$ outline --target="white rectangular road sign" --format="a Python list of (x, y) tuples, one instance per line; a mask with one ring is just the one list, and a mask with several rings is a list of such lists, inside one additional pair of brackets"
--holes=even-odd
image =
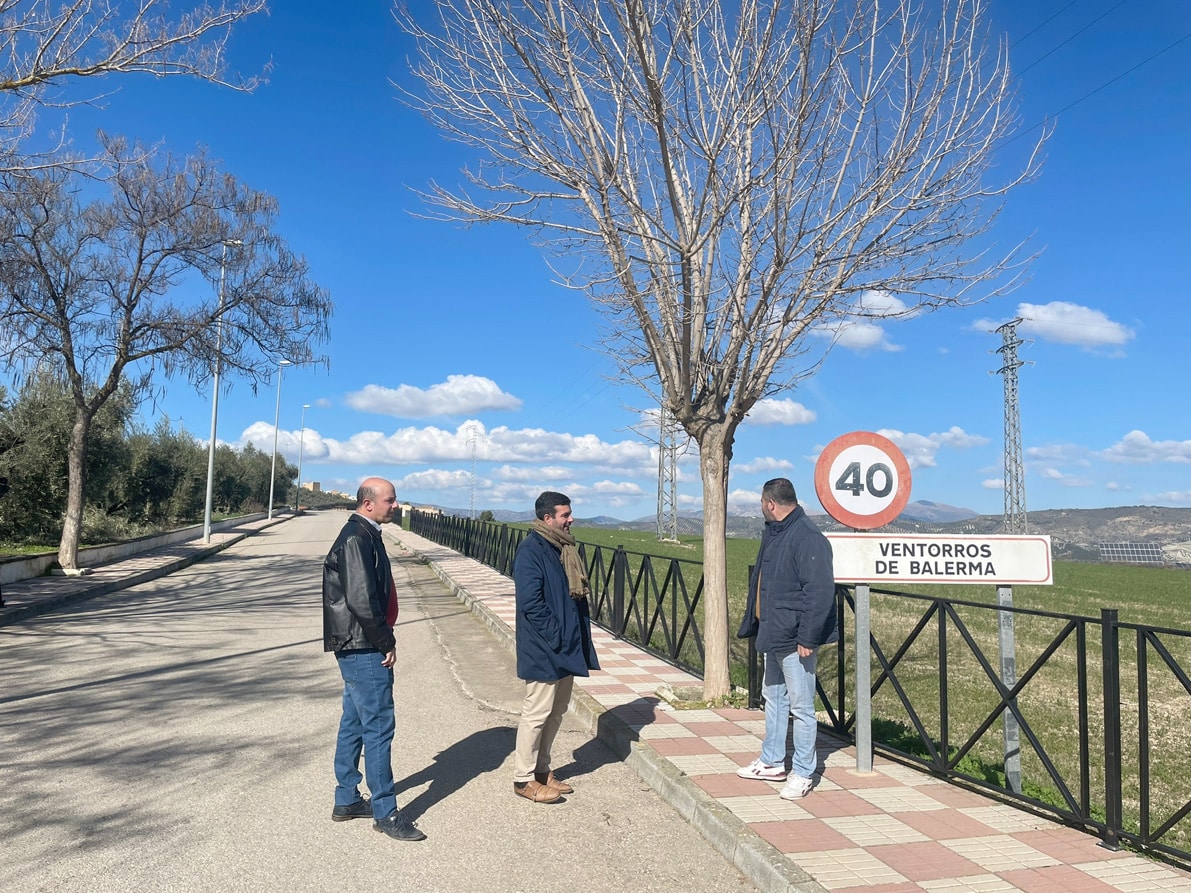
[(842, 583), (880, 583), (885, 582), (1020, 585), (1051, 585), (1053, 581), (1050, 537), (1045, 535), (993, 535), (989, 536), (849, 533), (827, 533), (832, 546), (835, 580)]

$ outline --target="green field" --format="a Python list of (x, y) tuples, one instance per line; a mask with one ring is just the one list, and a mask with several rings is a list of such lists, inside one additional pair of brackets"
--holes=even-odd
[[(1100, 609), (1117, 609), (1120, 624), (1176, 630), (1188, 629), (1191, 603), (1191, 574), (1185, 571), (1146, 567), (1058, 562), (1053, 585), (1014, 588), (1013, 607), (1041, 613), (1014, 613), (1017, 678), (1021, 679), (1048, 648), (1053, 650), (1017, 697), (1025, 721), (1077, 801), (1081, 799), (1079, 769), (1081, 741), (1088, 741), (1088, 806), (1094, 816), (1104, 816), (1104, 714)], [(916, 586), (917, 599), (878, 592), (872, 593), (872, 631), (884, 655), (891, 657), (941, 598), (951, 601), (953, 613), (943, 623), (947, 638), (946, 745), (951, 756), (998, 707), (1000, 701), (977, 655), (999, 672), (998, 626), (994, 586)], [(1191, 699), (1178, 671), (1172, 668), (1151, 643), (1156, 640), (1175, 667), (1191, 668), (1191, 635), (1152, 631), (1144, 645), (1148, 658), (1146, 679), (1151, 814), (1155, 826), (1191, 799), (1191, 772), (1187, 771), (1191, 737), (1183, 720), (1191, 711)], [(896, 676), (935, 747), (944, 743), (938, 617), (931, 615), (896, 667)], [(1138, 666), (1139, 632), (1127, 627), (1120, 630), (1120, 677), (1125, 828), (1138, 829), (1141, 794), (1141, 729), (1138, 706), (1143, 689)], [(621, 545), (629, 552), (702, 562), (702, 541), (691, 536), (676, 544), (659, 542), (652, 533), (590, 528), (572, 529), (578, 541), (611, 549)], [(873, 698), (875, 738), (910, 753), (927, 752), (892, 684), (885, 683)], [(994, 785), (1002, 785), (1003, 741), (999, 719), (970, 745), (958, 769)], [(755, 558), (758, 540), (728, 539), (729, 625), (733, 633), (745, 606), (748, 568)], [(1042, 802), (1068, 808), (1039, 754), (1023, 732), (1021, 737), (1023, 790)], [(848, 715), (855, 708), (852, 675), (854, 656), (850, 643), (844, 654), (845, 680), (842, 693), (836, 676), (837, 650), (825, 649), (820, 659), (820, 681), (833, 704), (842, 701)], [(1191, 851), (1191, 818), (1178, 823), (1161, 839), (1169, 846)], [(745, 678), (743, 644), (733, 639), (733, 680), (741, 685)], [(1080, 731), (1079, 689), (1086, 684), (1086, 735)], [(698, 568), (683, 567), (691, 592), (698, 581)], [(847, 611), (844, 633), (851, 644), (853, 617)], [(1091, 623), (1046, 616), (1042, 612), (1087, 618)], [(1080, 664), (1077, 632), (1083, 633), (1085, 656)], [(687, 652), (682, 659), (697, 666), (697, 656)], [(630, 568), (638, 568), (641, 560), (630, 554)], [(881, 668), (873, 656), (874, 681)]]

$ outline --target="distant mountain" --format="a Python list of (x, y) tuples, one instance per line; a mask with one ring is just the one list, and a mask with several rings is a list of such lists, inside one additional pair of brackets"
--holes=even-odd
[[(1191, 508), (1174, 508), (1147, 506), (1125, 506), (1099, 509), (1048, 510), (1028, 512), (1028, 533), (1052, 536), (1052, 552), (1056, 558), (1076, 560), (1099, 560), (1099, 543), (1153, 543), (1167, 545), (1191, 543)], [(966, 509), (925, 501), (911, 503), (898, 519), (877, 531), (888, 534), (909, 533), (972, 535), (987, 535), (1004, 533), (1002, 515), (978, 515)], [(656, 531), (656, 517), (650, 516), (626, 522), (605, 515), (587, 519), (576, 519), (576, 526)], [(759, 514), (754, 516), (732, 514), (727, 517), (727, 536), (737, 538), (759, 539), (764, 523)], [(698, 536), (702, 534), (702, 515), (681, 514), (678, 519), (678, 534)], [(531, 512), (492, 511), (494, 516), (500, 522), (529, 521), (534, 517)], [(822, 513), (814, 515), (816, 523), (825, 531), (840, 531), (848, 529)], [(467, 516), (469, 511), (443, 508), (445, 513)]]
[(940, 523), (944, 523), (967, 520), (978, 516), (977, 512), (967, 509), (923, 500), (909, 503), (900, 515), (904, 519)]

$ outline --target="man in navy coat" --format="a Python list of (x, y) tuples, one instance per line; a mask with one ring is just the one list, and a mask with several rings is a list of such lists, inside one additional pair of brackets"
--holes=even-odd
[(575, 675), (588, 676), (590, 670), (600, 669), (592, 644), (587, 596), (590, 587), (570, 529), (573, 520), (569, 497), (547, 490), (535, 502), (535, 523), (517, 551), (514, 562), (516, 617), (517, 673), (527, 686), (516, 738), (513, 792), (536, 803), (557, 803), (563, 794), (573, 793), (573, 787), (552, 775), (550, 750), (570, 702)]

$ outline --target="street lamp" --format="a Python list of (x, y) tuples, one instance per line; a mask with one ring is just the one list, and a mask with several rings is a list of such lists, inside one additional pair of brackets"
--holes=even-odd
[(238, 247), (243, 245), (242, 240), (232, 239), (222, 240), (222, 253), (220, 271), (218, 311), (216, 321), (217, 331), (216, 354), (213, 381), (213, 395), (204, 516), (203, 543), (209, 543), (211, 536), (211, 522), (213, 495), (213, 487), (220, 372), (221, 361), (222, 323), (226, 261), (228, 247)]
[(285, 366), (292, 365), (289, 360), (283, 359), (278, 362), (278, 376), (274, 431), (274, 437), (269, 494), (268, 520), (272, 520), (274, 503), (275, 468), (277, 455), (278, 433), (282, 371)]
[(310, 404), (302, 404), (301, 422), (300, 445), (297, 485), (294, 508), (296, 513), (300, 508), (301, 477), (304, 447), (304, 417), (306, 409), (310, 408)]

